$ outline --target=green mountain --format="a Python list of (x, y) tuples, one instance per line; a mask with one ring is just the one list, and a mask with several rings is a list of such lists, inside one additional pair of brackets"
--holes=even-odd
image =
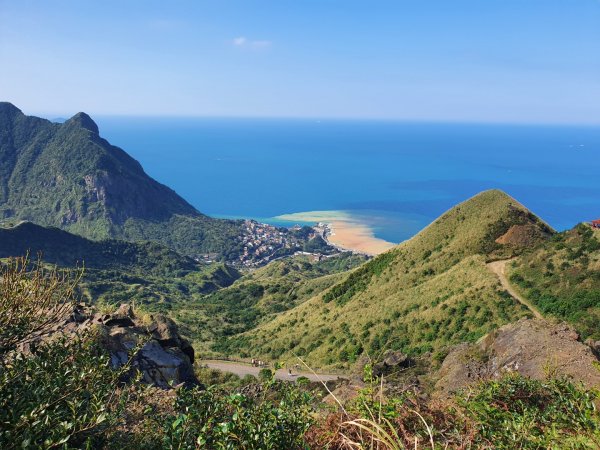
[[(66, 321), (60, 302), (70, 297), (70, 286), (58, 273), (41, 282), (39, 271), (21, 271), (18, 265), (1, 266), (0, 401), (0, 447), (135, 448), (238, 448), (241, 441), (250, 449), (327, 448), (373, 448), (373, 442), (383, 442), (388, 448), (411, 448), (420, 444), (434, 448), (598, 448), (600, 424), (598, 410), (598, 359), (571, 327), (539, 318), (497, 326), (531, 314), (520, 299), (496, 268), (510, 266), (510, 279), (543, 312), (597, 328), (600, 232), (583, 224), (559, 235), (506, 194), (489, 190), (452, 209), (415, 237), (371, 261), (347, 253), (316, 261), (305, 256), (279, 260), (246, 274), (229, 288), (225, 285), (240, 274), (221, 264), (200, 265), (158, 244), (133, 244), (107, 240), (96, 242), (56, 229), (25, 223), (0, 231), (0, 256), (22, 253), (25, 248), (40, 249), (60, 264), (70, 265), (79, 254), (96, 267), (81, 289), (92, 299), (110, 302), (134, 301), (136, 309), (124, 304), (116, 313), (78, 307)], [(287, 359), (288, 368), (299, 354), (311, 363), (346, 369), (361, 356), (364, 377), (327, 381), (327, 390), (296, 372), (280, 383), (269, 368), (259, 371), (260, 384), (251, 375), (241, 378), (197, 365), (192, 373), (193, 353), (171, 320), (138, 309), (139, 301), (150, 309), (165, 308), (202, 344), (247, 357)], [(153, 275), (173, 263), (173, 274)], [(211, 284), (220, 290), (207, 295), (203, 289)], [(374, 366), (367, 364), (364, 353), (376, 357)], [(144, 377), (132, 376), (130, 361)], [(408, 353), (390, 352), (378, 358), (386, 347)], [(158, 384), (162, 389), (147, 389), (145, 382)], [(240, 364), (221, 362), (221, 366), (240, 368)], [(240, 375), (253, 370), (241, 365)], [(175, 385), (185, 376), (189, 384)], [(597, 355), (599, 342), (591, 342)]]
[(79, 113), (63, 123), (54, 123), (41, 118), (26, 116), (11, 103), (0, 102), (0, 219), (15, 221), (26, 220), (46, 226), (58, 227), (91, 239), (117, 238), (131, 241), (150, 240), (161, 242), (182, 253), (193, 255), (214, 252), (230, 258), (236, 257), (242, 249), (240, 241), (242, 222), (216, 219), (203, 215), (172, 190), (149, 177), (139, 163), (122, 150), (100, 137), (98, 127), (87, 114)]
[(362, 353), (375, 356), (386, 349), (400, 350), (412, 356), (430, 353), (440, 362), (449, 347), (462, 341), (475, 341), (493, 329), (532, 313), (504, 290), (497, 275), (487, 267), (488, 261), (513, 257), (550, 236), (554, 231), (523, 206), (503, 192), (494, 190), (484, 192), (451, 209), (414, 237), (346, 274), (340, 281), (290, 310), (246, 333), (221, 340), (215, 348), (224, 353), (271, 359), (293, 360), (294, 355), (300, 355), (315, 366), (328, 366), (346, 370)]

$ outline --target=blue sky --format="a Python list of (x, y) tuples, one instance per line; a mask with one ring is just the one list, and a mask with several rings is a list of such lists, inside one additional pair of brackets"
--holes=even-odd
[(179, 1), (123, 0), (116, 1), (0, 0), (0, 99), (11, 101), (28, 113), (65, 116), (81, 110), (94, 114), (205, 116), (326, 117), (376, 118), (410, 120), (542, 123), (600, 123), (600, 0), (427, 0), (361, 1), (305, 0)]

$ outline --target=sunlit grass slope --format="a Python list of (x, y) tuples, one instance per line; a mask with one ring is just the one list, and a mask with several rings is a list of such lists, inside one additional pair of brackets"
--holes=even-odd
[(270, 359), (293, 359), (294, 355), (301, 355), (311, 364), (322, 367), (348, 368), (363, 352), (373, 355), (387, 348), (398, 349), (414, 356), (430, 352), (440, 360), (448, 346), (463, 341), (474, 341), (496, 327), (530, 313), (502, 289), (496, 276), (487, 269), (486, 260), (509, 257), (521, 249), (497, 244), (496, 240), (515, 225), (534, 226), (550, 234), (550, 228), (516, 201), (501, 191), (493, 190), (483, 192), (451, 209), (413, 238), (355, 269), (329, 289), (257, 328), (219, 343), (218, 350), (226, 353)]
[(279, 314), (296, 306), (327, 289), (342, 279), (345, 272), (365, 261), (364, 257), (348, 253), (318, 262), (311, 261), (306, 257), (297, 257), (275, 261), (264, 267), (248, 273), (231, 286), (208, 295), (181, 303), (174, 308), (171, 314), (180, 325), (183, 332), (193, 340), (195, 346), (203, 356), (207, 356), (215, 342), (248, 330), (263, 322), (271, 320)]

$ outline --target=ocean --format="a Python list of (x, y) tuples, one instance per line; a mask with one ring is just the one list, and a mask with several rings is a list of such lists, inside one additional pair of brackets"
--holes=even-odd
[(276, 217), (281, 215), (313, 211), (340, 211), (371, 227), (376, 237), (393, 242), (400, 242), (410, 237), (452, 206), (485, 189), (499, 188), (516, 198), (558, 230), (570, 228), (579, 222), (600, 218), (600, 127), (421, 123), (383, 121), (281, 119), (96, 117), (101, 135), (139, 160), (149, 175), (172, 188), (202, 212), (216, 217), (251, 218), (270, 223), (289, 225)]

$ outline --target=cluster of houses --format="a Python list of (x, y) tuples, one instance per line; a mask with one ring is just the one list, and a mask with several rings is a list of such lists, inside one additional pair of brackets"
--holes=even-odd
[(252, 220), (245, 220), (244, 224), (246, 233), (243, 235), (242, 240), (244, 247), (243, 253), (239, 257), (240, 264), (247, 267), (258, 266), (269, 262), (274, 256), (275, 252), (282, 249), (291, 253), (302, 245), (298, 240), (285, 230), (271, 225), (265, 224)]
[[(297, 225), (289, 229), (282, 228), (252, 220), (244, 220), (244, 232), (240, 238), (243, 246), (243, 250), (234, 264), (249, 268), (262, 266), (275, 259), (286, 256), (297, 255), (307, 256), (313, 261), (320, 261), (329, 257), (338, 256), (339, 252), (332, 254), (325, 254), (303, 251), (305, 242), (317, 236), (325, 238), (330, 231), (326, 223), (320, 223), (312, 228), (312, 232), (308, 236), (304, 234), (298, 235), (293, 231), (300, 231), (303, 227)], [(195, 260), (207, 263), (214, 262), (219, 255), (215, 253), (208, 253), (200, 256)]]

